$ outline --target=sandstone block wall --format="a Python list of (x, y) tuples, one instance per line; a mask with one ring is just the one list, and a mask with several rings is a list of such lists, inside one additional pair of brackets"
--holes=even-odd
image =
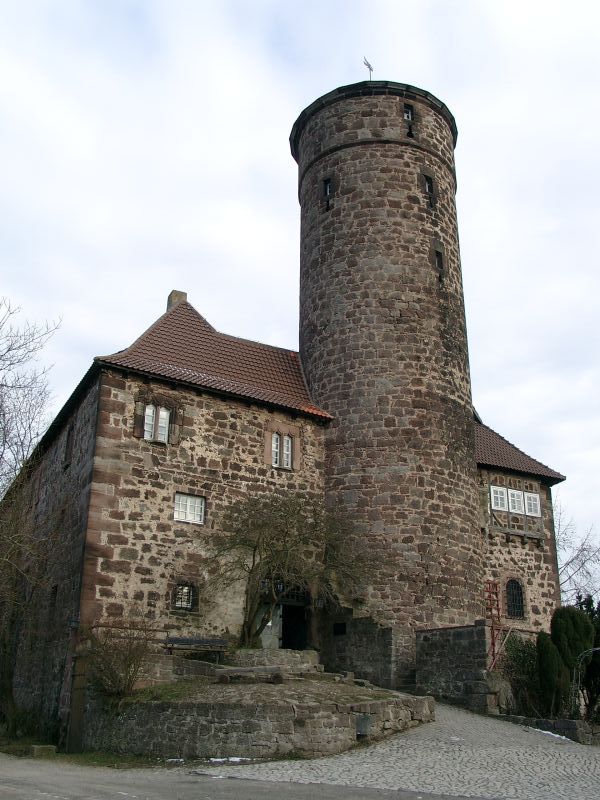
[(473, 625), (423, 630), (416, 631), (416, 681), (417, 693), (431, 693), (434, 697), (464, 706), (473, 711), (484, 712), (490, 711), (488, 700), (489, 690), (486, 680), (488, 637), (485, 622), (482, 620)]
[[(486, 579), (497, 581), (500, 589), (500, 606), (503, 625), (531, 631), (549, 630), (551, 615), (560, 604), (560, 595), (552, 503), (551, 488), (532, 476), (523, 476), (496, 470), (482, 470), (480, 474), (482, 509), (486, 532)], [(540, 494), (541, 518), (490, 510), (489, 485), (500, 486)], [(516, 619), (507, 616), (506, 599), (506, 582), (513, 578), (519, 580), (524, 591), (524, 618)]]
[[(298, 162), (301, 223), (300, 355), (313, 399), (336, 418), (326, 432), (326, 483), (328, 499), (355, 518), (357, 535), (368, 537), (381, 561), (370, 588), (365, 614), (392, 628), (397, 659), (390, 653), (393, 669), (401, 672), (414, 666), (414, 625), (466, 624), (483, 615), (483, 544), (479, 523), (469, 369), (456, 219), (452, 116), (425, 93), (395, 84), (373, 82), (340, 89), (316, 102), (300, 116), (292, 135), (293, 151)], [(414, 118), (409, 130), (404, 104), (412, 106)], [(432, 180), (433, 192), (428, 192), (425, 178)]]
[(134, 754), (147, 754), (167, 758), (202, 758), (235, 756), (252, 758), (282, 756), (293, 754), (312, 757), (343, 752), (360, 741), (375, 740), (434, 719), (433, 698), (400, 696), (395, 699), (353, 704), (299, 704), (255, 705), (239, 703), (146, 703), (127, 706), (121, 711), (104, 706), (91, 697), (86, 708), (84, 749)]
[(15, 693), (18, 706), (33, 712), (40, 728), (47, 733), (55, 733), (60, 701), (68, 708), (71, 664), (70, 657), (72, 638), (78, 622), (81, 581), (81, 564), (92, 473), (99, 387), (96, 381), (84, 391), (74, 409), (55, 421), (56, 433), (49, 446), (41, 450), (30, 475), (28, 487), (30, 525), (43, 537), (50, 537), (52, 545), (41, 579), (34, 584), (32, 594), (22, 606), (23, 620), (16, 669)]
[[(138, 612), (154, 622), (156, 630), (182, 634), (238, 635), (243, 611), (243, 586), (200, 598), (198, 611), (179, 611), (172, 609), (172, 590), (177, 583), (188, 581), (202, 588), (205, 571), (205, 536), (218, 529), (223, 512), (234, 502), (255, 493), (281, 491), (302, 491), (319, 498), (323, 491), (323, 428), (311, 421), (235, 400), (173, 387), (108, 370), (102, 371), (98, 432), (85, 559), (82, 615), (86, 621), (117, 621)], [(139, 397), (145, 402), (155, 401), (176, 410), (180, 423), (176, 443), (151, 442), (134, 436), (134, 410)], [(302, 453), (293, 470), (276, 469), (266, 462), (265, 444), (275, 421), (294, 426)], [(203, 496), (206, 504), (204, 525), (174, 520), (175, 492)]]

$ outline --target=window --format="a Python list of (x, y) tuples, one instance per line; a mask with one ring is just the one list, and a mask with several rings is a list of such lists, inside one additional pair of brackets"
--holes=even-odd
[(518, 580), (514, 579), (508, 579), (506, 586), (506, 613), (507, 617), (515, 619), (520, 619), (524, 618), (524, 598), (522, 586)]
[(432, 198), (434, 194), (434, 187), (433, 178), (427, 175), (424, 176), (425, 190), (427, 195)]
[(71, 464), (73, 452), (73, 448), (74, 428), (73, 424), (71, 423), (68, 428), (66, 433), (64, 454), (63, 457), (63, 466), (65, 469)]
[(405, 103), (403, 113), (404, 120), (410, 122), (414, 122), (414, 107), (410, 104)]
[(507, 490), (504, 487), (492, 486), (490, 487), (491, 497), (491, 506), (493, 510), (506, 511), (508, 510)]
[(332, 193), (332, 179), (330, 177), (323, 179), (323, 195), (326, 199), (331, 197)]
[(438, 279), (440, 284), (442, 284), (444, 280), (444, 260), (442, 252), (435, 250), (435, 265), (438, 272)]
[(541, 517), (540, 499), (539, 494), (535, 493), (524, 492), (525, 504), (525, 513), (529, 516)]
[(272, 466), (277, 467), (282, 467), (286, 469), (292, 469), (293, 463), (293, 440), (291, 436), (287, 434), (283, 435), (275, 432), (272, 435)]
[(145, 406), (144, 423), (144, 431), (143, 438), (149, 441), (168, 442), (169, 436), (170, 411), (166, 408), (148, 404)]
[(200, 524), (204, 524), (205, 508), (205, 498), (198, 496), (180, 493), (176, 493), (175, 497), (174, 520), (189, 522)]
[(524, 514), (524, 505), (523, 492), (515, 490), (509, 489), (508, 492), (509, 508), (510, 512), (520, 514)]
[(195, 587), (189, 583), (182, 583), (176, 585), (173, 591), (172, 604), (176, 610), (189, 611), (193, 610), (196, 605), (197, 593)]

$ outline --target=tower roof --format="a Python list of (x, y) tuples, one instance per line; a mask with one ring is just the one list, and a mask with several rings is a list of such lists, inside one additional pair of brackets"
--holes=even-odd
[(437, 110), (446, 120), (451, 130), (454, 144), (456, 145), (458, 131), (454, 117), (446, 105), (436, 97), (425, 90), (407, 84), (388, 81), (364, 81), (340, 87), (320, 97), (303, 110), (292, 127), (290, 138), (290, 145), (292, 154), (295, 160), (298, 161), (300, 137), (309, 118), (318, 111), (340, 100), (349, 98), (382, 95), (391, 95), (413, 100), (418, 98), (424, 101)]
[(128, 348), (113, 354), (95, 358), (97, 364), (119, 367), (221, 393), (250, 399), (323, 419), (330, 419), (330, 415), (311, 402), (297, 352), (219, 333), (187, 302), (179, 302), (171, 307)]

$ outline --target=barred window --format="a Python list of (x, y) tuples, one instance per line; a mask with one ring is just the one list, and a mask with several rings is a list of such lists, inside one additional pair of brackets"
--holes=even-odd
[(524, 618), (524, 597), (522, 585), (517, 579), (508, 579), (506, 586), (506, 613), (507, 617), (515, 619), (520, 619)]
[(176, 585), (173, 591), (173, 599), (172, 604), (174, 609), (188, 611), (193, 610), (196, 604), (197, 593), (195, 587), (189, 583), (182, 583)]

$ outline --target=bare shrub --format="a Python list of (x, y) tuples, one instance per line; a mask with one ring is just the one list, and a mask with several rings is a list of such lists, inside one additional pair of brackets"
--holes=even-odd
[(111, 625), (99, 625), (87, 630), (83, 634), (88, 646), (86, 653), (90, 670), (90, 679), (95, 688), (106, 696), (119, 698), (131, 695), (137, 682), (143, 675), (146, 662), (152, 650), (155, 637), (155, 631), (143, 620), (134, 619)]

